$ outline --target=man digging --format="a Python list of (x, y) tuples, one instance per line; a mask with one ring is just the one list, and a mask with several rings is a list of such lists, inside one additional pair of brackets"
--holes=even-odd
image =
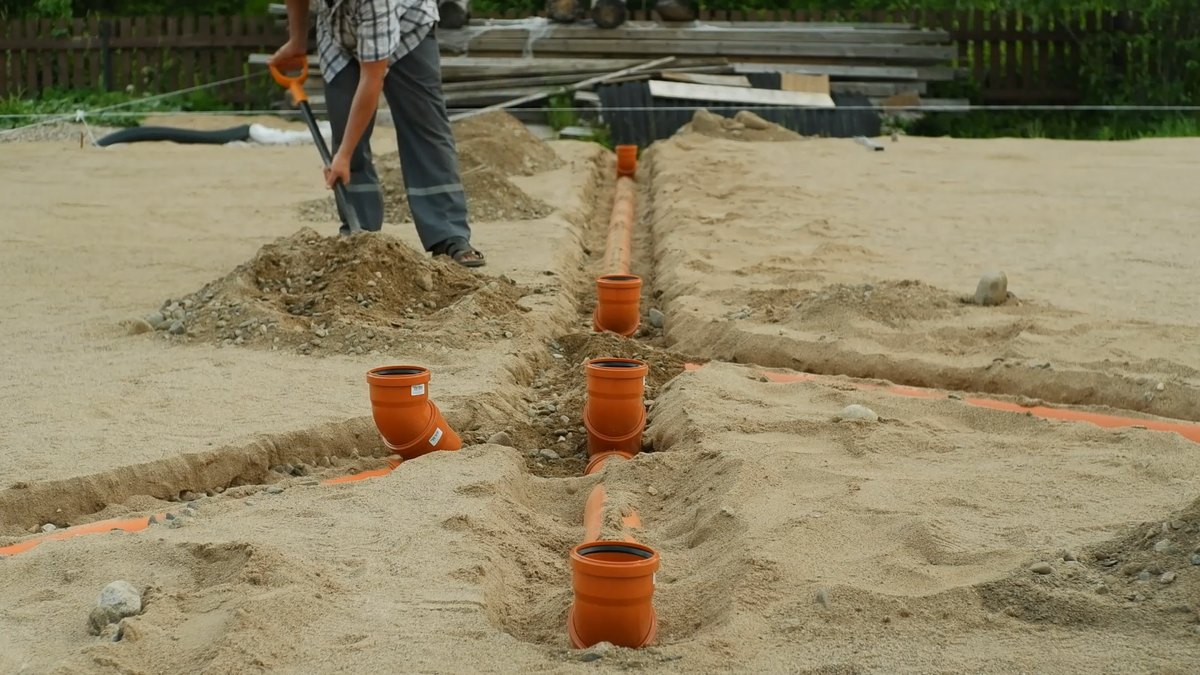
[[(454, 141), (441, 88), (440, 58), (434, 31), (438, 18), (437, 0), (317, 0), (317, 49), (324, 81), (325, 99), (333, 134), (333, 162), (324, 172), (327, 188), (340, 181), (346, 186), (347, 208), (353, 209), (364, 231), (380, 231), (385, 209), (379, 180), (368, 149), (381, 92), (387, 101), (396, 127), (401, 167), (409, 204), (422, 245), (435, 256), (446, 255), (465, 267), (484, 266), (484, 255), (471, 246), (465, 194), (459, 177)], [(290, 40), (269, 59), (273, 66), (307, 54), (309, 0), (286, 0)], [(339, 212), (342, 234), (350, 233), (345, 215)]]

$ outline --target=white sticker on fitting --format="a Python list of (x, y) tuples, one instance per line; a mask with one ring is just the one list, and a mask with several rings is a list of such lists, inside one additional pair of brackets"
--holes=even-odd
[(656, 572), (652, 574), (652, 585), (655, 585), (656, 587), (656, 580), (657, 576)]
[(443, 435), (443, 431), (438, 427), (433, 435), (429, 440), (430, 445), (435, 445), (439, 442)]
[(419, 396), (425, 394), (425, 384), (411, 385), (411, 396)]

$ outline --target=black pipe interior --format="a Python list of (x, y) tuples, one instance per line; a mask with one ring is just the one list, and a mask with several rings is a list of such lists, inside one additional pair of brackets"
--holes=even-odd
[(423, 374), (426, 370), (417, 368), (392, 368), (388, 369), (374, 371), (373, 374), (379, 376), (413, 375)]
[(623, 553), (646, 559), (652, 558), (654, 553), (641, 548), (631, 546), (616, 544), (605, 544), (584, 547), (579, 549), (578, 553), (583, 556), (605, 553)]

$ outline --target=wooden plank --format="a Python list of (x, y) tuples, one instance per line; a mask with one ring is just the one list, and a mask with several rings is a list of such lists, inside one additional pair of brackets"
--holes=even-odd
[[(36, 51), (32, 48), (24, 50), (24, 58), (26, 74), (26, 95), (31, 96), (40, 90), (38, 75), (38, 59)], [(38, 35), (38, 23), (36, 19), (27, 19), (24, 24), (24, 34), (26, 38), (36, 38)]]
[(826, 75), (832, 78), (847, 78), (857, 80), (915, 80), (920, 79), (917, 68), (907, 67), (873, 66), (861, 66), (828, 64), (744, 63), (733, 63), (734, 73), (743, 74), (770, 72), (792, 73), (814, 75)]
[[(235, 47), (226, 51), (228, 70), (228, 77), (236, 77), (242, 73), (243, 63), (242, 53)], [(229, 33), (230, 37), (246, 37), (246, 27), (241, 16), (234, 16), (230, 18)], [(244, 80), (233, 83), (227, 90), (229, 95), (236, 101), (243, 101), (245, 96)]]
[[(70, 64), (68, 60), (68, 53), (64, 51), (56, 51), (57, 60), (54, 81), (57, 88), (63, 90), (69, 90), (72, 86)], [(59, 19), (54, 21), (53, 36), (70, 36), (70, 23), (65, 19)]]
[[(215, 49), (213, 55), (214, 69), (211, 82), (218, 82), (229, 78), (226, 49)], [(215, 15), (212, 19), (212, 33), (214, 44), (224, 44), (224, 40), (228, 35), (228, 28), (227, 17)], [(213, 88), (212, 92), (219, 97), (225, 96), (229, 90), (224, 85)]]
[(831, 91), (829, 78), (828, 74), (815, 74), (781, 73), (781, 90), (786, 91), (814, 93), (828, 95)]
[(871, 97), (885, 97), (909, 92), (921, 95), (927, 93), (927, 84), (923, 82), (832, 82), (830, 86), (830, 92), (840, 94), (856, 93)]
[(983, 87), (986, 80), (986, 60), (988, 56), (988, 43), (981, 37), (985, 31), (985, 13), (978, 9), (973, 9), (973, 23), (976, 37), (972, 38), (973, 44), (972, 52), (973, 78), (976, 83)]
[(696, 84), (714, 85), (718, 86), (751, 87), (751, 83), (745, 75), (720, 75), (697, 73), (664, 72), (661, 76), (664, 80)]
[(1018, 16), (1016, 12), (1008, 11), (1005, 18), (1005, 27), (1009, 37), (1005, 45), (1005, 81), (1008, 89), (1020, 89), (1020, 84), (1018, 76), (1019, 58), (1017, 37), (1018, 33)]
[(612, 41), (617, 40), (646, 41), (754, 42), (773, 41), (834, 43), (912, 44), (939, 44), (951, 41), (949, 33), (939, 30), (897, 29), (893, 26), (883, 29), (864, 29), (846, 28), (840, 25), (833, 27), (769, 24), (759, 28), (745, 28), (743, 23), (736, 28), (665, 28), (641, 29), (624, 27), (613, 29), (598, 29), (593, 27), (554, 25), (545, 30), (516, 27), (507, 28), (489, 27), (437, 31), (439, 43), (462, 46), (483, 38), (527, 41), (533, 38), (533, 50), (544, 40)]
[[(131, 85), (137, 80), (133, 77), (132, 66), (132, 52), (131, 48), (125, 48), (120, 50), (120, 56), (118, 72), (114, 73), (114, 80), (119, 89), (125, 89)], [(118, 36), (125, 37), (131, 37), (133, 34), (133, 26), (131, 18), (120, 18)]]
[[(180, 64), (179, 83), (179, 88), (189, 88), (196, 85), (196, 50), (185, 47), (174, 49), (176, 57)], [(194, 16), (185, 16), (180, 19), (180, 37), (185, 40), (193, 35), (195, 31)]]
[[(146, 76), (147, 64), (147, 51), (143, 48), (137, 48), (132, 50), (135, 63), (132, 82), (136, 91), (141, 92), (145, 91), (147, 78)], [(136, 17), (134, 24), (135, 35), (139, 37), (144, 38), (148, 36), (148, 30), (147, 17)]]
[[(1045, 91), (1051, 87), (1050, 54), (1053, 42), (1049, 41), (1038, 41), (1037, 45), (1038, 77), (1038, 90)], [(1046, 22), (1054, 20), (1053, 19), (1042, 16), (1038, 18), (1038, 24), (1034, 30), (1045, 30), (1047, 27)]]
[[(953, 46), (931, 46), (819, 43), (806, 43), (785, 41), (735, 42), (648, 41), (628, 40), (598, 41), (582, 41), (559, 39), (545, 39), (537, 42), (538, 51), (543, 54), (631, 55), (635, 54), (647, 56), (665, 55), (772, 56), (818, 57), (849, 59), (889, 59), (910, 61), (941, 62), (953, 59), (958, 49)], [(527, 42), (519, 39), (498, 39), (485, 35), (471, 42), (471, 51), (523, 52)]]
[[(160, 52), (160, 79), (164, 91), (175, 91), (182, 88), (180, 84), (179, 53), (175, 50), (163, 48)], [(176, 40), (180, 35), (179, 17), (171, 16), (166, 18), (163, 35), (166, 40)]]
[(52, 89), (55, 85), (54, 70), (54, 51), (49, 48), (52, 43), (50, 39), (53, 29), (53, 21), (49, 19), (41, 19), (39, 23), (39, 35), (43, 40), (42, 46), (39, 50), (40, 61), (39, 65), (41, 77), (41, 89)]
[[(10, 54), (8, 50), (0, 49), (0, 98), (5, 98), (9, 96), (9, 79), (8, 75), (10, 64)], [(3, 40), (15, 26), (15, 22), (5, 21), (0, 21), (0, 40)]]
[[(1037, 85), (1034, 76), (1034, 71), (1033, 67), (1034, 59), (1033, 48), (1034, 42), (1028, 37), (1020, 43), (1021, 58), (1022, 88), (1027, 89), (1036, 89)], [(1021, 14), (1019, 18), (1022, 30), (1027, 34), (1031, 33), (1032, 23), (1032, 17), (1028, 14)]]
[[(72, 60), (72, 69), (71, 86), (74, 88), (81, 88), (88, 87), (87, 74), (85, 66), (85, 54), (81, 51), (76, 51), (71, 54)], [(83, 35), (85, 31), (85, 21), (81, 18), (75, 18), (71, 20), (70, 35), (74, 37)]]
[(721, 102), (739, 104), (814, 107), (835, 107), (830, 95), (810, 93), (760, 89), (745, 89), (738, 87), (725, 87), (709, 85), (701, 85), (653, 80), (649, 83), (651, 96), (662, 98)]
[[(214, 81), (211, 50), (203, 49), (197, 51), (197, 67), (194, 73), (194, 86)], [(212, 18), (204, 15), (197, 18), (196, 35), (209, 40), (212, 35)]]

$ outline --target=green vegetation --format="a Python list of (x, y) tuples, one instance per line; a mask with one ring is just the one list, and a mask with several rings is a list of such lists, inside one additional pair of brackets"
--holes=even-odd
[(568, 92), (554, 95), (548, 98), (546, 102), (546, 112), (548, 124), (557, 131), (573, 126), (586, 126), (591, 129), (591, 136), (581, 139), (598, 143), (611, 150), (615, 147), (610, 136), (610, 131), (607, 126), (582, 125), (574, 109), (574, 95)]
[(0, 129), (12, 128), (42, 121), (40, 117), (8, 118), (4, 115), (70, 115), (79, 110), (90, 111), (117, 105), (122, 106), (112, 112), (121, 114), (88, 120), (90, 124), (101, 124), (105, 126), (136, 126), (149, 113), (173, 111), (200, 111), (231, 110), (231, 106), (204, 90), (167, 98), (150, 100), (146, 97), (135, 96), (122, 92), (105, 92), (85, 89), (67, 90), (46, 89), (35, 98), (29, 99), (16, 96), (0, 99)]

